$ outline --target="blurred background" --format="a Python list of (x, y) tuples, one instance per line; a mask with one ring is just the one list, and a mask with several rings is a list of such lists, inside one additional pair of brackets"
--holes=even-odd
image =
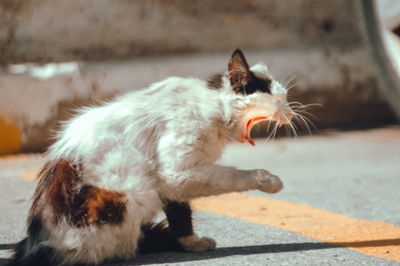
[[(288, 1), (270, 0), (189, 1), (177, 0), (124, 0), (120, 1), (104, 0), (71, 1), (66, 0), (1, 0), (0, 5), (0, 154), (43, 151), (51, 142), (51, 137), (60, 121), (68, 118), (76, 108), (102, 100), (112, 99), (117, 94), (146, 87), (151, 83), (172, 75), (205, 78), (216, 72), (225, 72), (231, 52), (236, 48), (241, 48), (245, 53), (250, 64), (264, 61), (276, 78), (291, 88), (289, 98), (306, 104), (317, 103), (322, 106), (309, 110), (316, 118), (310, 117), (317, 129), (337, 128), (342, 129), (367, 128), (397, 123), (400, 113), (399, 65), (400, 1), (394, 0), (365, 1), (359, 0), (292, 0)], [(260, 131), (254, 135), (261, 136)]]

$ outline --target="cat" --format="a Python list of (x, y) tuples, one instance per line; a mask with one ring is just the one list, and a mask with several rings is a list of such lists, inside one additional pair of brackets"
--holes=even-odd
[[(227, 142), (234, 140), (255, 145), (250, 133), (254, 124), (262, 120), (275, 121), (276, 125), (288, 124), (297, 113), (288, 105), (286, 89), (270, 75), (266, 66), (260, 63), (250, 68), (242, 51), (236, 48), (229, 61), (228, 71), (214, 76), (208, 81), (192, 78), (170, 77), (143, 90), (128, 93), (100, 106), (81, 109), (78, 114), (64, 124), (46, 155), (48, 161), (41, 170), (27, 221), (27, 237), (18, 244), (11, 265), (51, 265), (98, 264), (111, 259), (131, 259), (138, 253), (163, 250), (180, 250), (198, 252), (216, 249), (216, 242), (211, 238), (197, 236), (193, 229), (189, 202), (192, 198), (257, 189), (267, 193), (275, 193), (284, 188), (280, 178), (263, 169), (243, 170), (215, 164)], [(163, 209), (167, 220), (157, 224), (153, 222), (154, 217)]]

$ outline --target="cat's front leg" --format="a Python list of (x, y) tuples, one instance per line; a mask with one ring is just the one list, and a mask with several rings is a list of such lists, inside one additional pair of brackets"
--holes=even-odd
[(186, 201), (198, 197), (216, 195), (232, 192), (237, 192), (256, 189), (269, 193), (275, 193), (279, 191), (283, 188), (283, 184), (279, 178), (265, 170), (260, 169), (254, 170), (241, 170), (231, 167), (216, 165), (203, 165), (203, 166), (185, 170), (186, 171), (169, 171), (163, 175), (168, 187), (173, 190), (178, 199)]
[(253, 170), (255, 171), (255, 178), (259, 184), (259, 185), (258, 189), (264, 192), (269, 193), (276, 193), (283, 189), (283, 184), (279, 177), (270, 173), (269, 171), (262, 169)]

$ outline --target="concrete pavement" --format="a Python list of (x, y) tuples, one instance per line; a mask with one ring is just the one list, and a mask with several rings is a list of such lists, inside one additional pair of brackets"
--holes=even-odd
[[(400, 126), (391, 127), (361, 131), (337, 132), (325, 132), (311, 137), (283, 138), (272, 141), (258, 140), (255, 147), (245, 144), (233, 144), (228, 147), (220, 163), (234, 166), (245, 169), (258, 168), (265, 168), (282, 177), (286, 189), (275, 195), (267, 195), (257, 191), (197, 200), (192, 203), (196, 210), (194, 216), (195, 228), (199, 235), (216, 238), (218, 250), (204, 253), (161, 253), (145, 255), (119, 265), (157, 264), (180, 265), (353, 265), (400, 265), (400, 198), (399, 194), (400, 182)], [(0, 156), (0, 266), (5, 263), (14, 244), (24, 236), (24, 226), (29, 203), (35, 184), (32, 178), (43, 162), (41, 155)]]

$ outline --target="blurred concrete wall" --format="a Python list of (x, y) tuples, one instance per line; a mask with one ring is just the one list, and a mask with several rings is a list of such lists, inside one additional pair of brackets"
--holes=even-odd
[[(143, 88), (153, 82), (172, 75), (206, 78), (212, 73), (225, 71), (231, 53), (237, 46), (244, 50), (250, 63), (264, 61), (279, 80), (287, 81), (292, 78), (291, 98), (304, 103), (321, 103), (324, 107), (312, 111), (318, 119), (313, 121), (319, 128), (363, 126), (396, 121), (383, 96), (378, 68), (371, 53), (364, 27), (360, 1), (336, 0), (249, 1), (241, 0), (218, 1), (208, 0), (194, 1), (172, 0), (167, 1), (123, 0), (119, 1), (105, 0), (72, 1), (66, 0), (1, 0), (0, 5), (0, 61), (2, 68), (0, 75), (0, 153), (23, 151), (40, 151), (52, 142), (50, 137), (56, 128), (58, 121), (68, 118), (77, 107), (113, 97), (121, 92)], [(41, 63), (77, 61), (79, 62), (57, 65), (35, 65)]]
[(81, 1), (59, 0), (1, 0), (0, 5), (0, 62), (10, 63), (36, 61), (105, 60), (158, 54), (229, 51), (235, 48), (256, 49), (295, 47), (307, 45), (340, 43), (344, 45), (352, 44), (362, 41), (354, 20), (354, 1), (342, 0), (292, 0), (288, 1), (242, 0), (199, 0), (195, 1), (175, 0), (122, 0), (118, 1), (106, 0), (89, 0)]

